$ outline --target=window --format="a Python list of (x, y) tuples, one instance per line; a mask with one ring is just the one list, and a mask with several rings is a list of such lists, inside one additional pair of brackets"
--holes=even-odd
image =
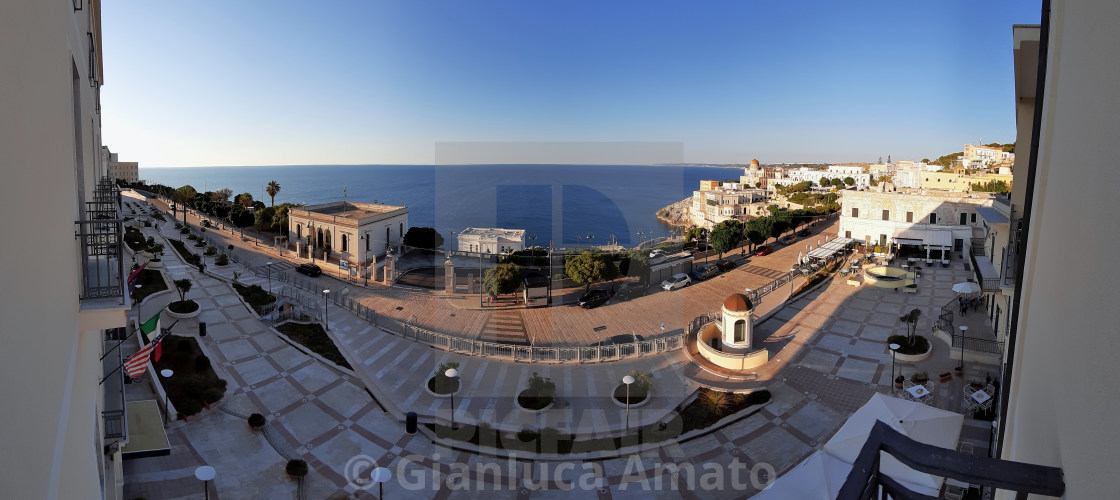
[(745, 342), (745, 320), (739, 319), (734, 324), (734, 335), (733, 342), (739, 343), (740, 342)]
[(385, 231), (386, 229), (385, 243), (386, 241), (386, 246), (387, 248), (390, 243), (390, 227), (386, 225)]
[(966, 225), (968, 222), (968, 214), (966, 213), (961, 213), (960, 216), (960, 225)]
[(976, 217), (977, 217), (976, 213), (972, 213), (971, 216), (971, 221), (972, 223), (976, 223)]
[(936, 224), (937, 218), (936, 213), (931, 213), (929, 216), (929, 223), (932, 224)]
[(889, 220), (889, 210), (883, 210), (882, 213), (882, 220), (886, 221)]
[(885, 234), (881, 234), (879, 240), (879, 245), (882, 247), (886, 247), (887, 243), (887, 237)]
[(845, 238), (851, 238), (851, 231), (845, 231)]
[(913, 222), (913, 212), (906, 212), (906, 222), (910, 223)]
[(851, 217), (856, 218), (860, 215), (859, 214), (858, 208), (852, 208), (851, 211)]
[(347, 252), (348, 250), (348, 235), (342, 233), (341, 238), (341, 247), (343, 252)]
[(368, 233), (364, 235), (365, 245), (365, 251), (368, 252), (370, 251), (370, 238)]

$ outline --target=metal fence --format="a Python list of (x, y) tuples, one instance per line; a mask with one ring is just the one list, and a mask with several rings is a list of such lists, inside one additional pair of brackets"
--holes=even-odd
[(938, 317), (933, 328), (935, 331), (940, 330), (949, 334), (951, 338), (952, 348), (963, 348), (971, 351), (995, 354), (1002, 354), (1003, 343), (992, 339), (983, 339), (974, 337), (970, 337), (959, 334), (954, 324), (954, 315), (952, 311), (954, 307), (959, 307), (959, 299), (956, 297), (940, 308)]

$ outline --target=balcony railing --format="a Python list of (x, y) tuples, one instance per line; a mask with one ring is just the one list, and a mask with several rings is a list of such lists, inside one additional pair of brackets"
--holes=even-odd
[(997, 292), (1001, 290), (1001, 280), (989, 257), (982, 256), (978, 258), (975, 254), (970, 252), (970, 257), (976, 280), (981, 286), (982, 291), (989, 292)]
[(970, 455), (916, 441), (898, 432), (882, 421), (876, 421), (837, 497), (842, 500), (863, 500), (879, 498), (904, 499), (929, 499), (930, 497), (911, 491), (896, 480), (880, 472), (881, 452), (885, 452), (904, 464), (918, 471), (959, 481), (980, 487), (988, 492), (1002, 490), (1016, 492), (1015, 498), (1026, 499), (1029, 494), (1059, 497), (1064, 495), (1064, 472), (1059, 468)]
[(128, 434), (127, 423), (125, 411), (126, 407), (125, 384), (123, 364), (125, 359), (121, 347), (121, 342), (128, 336), (124, 328), (116, 328), (105, 331), (104, 347), (105, 351), (101, 358), (103, 378), (101, 380), (101, 387), (103, 394), (102, 416), (104, 428), (103, 437), (106, 441), (110, 440), (125, 439)]
[(1014, 222), (1012, 226), (1013, 228), (1010, 233), (1002, 264), (1002, 277), (1004, 286), (1012, 287), (1016, 284), (1017, 272), (1017, 264), (1020, 253), (1019, 244), (1020, 240), (1019, 235), (1021, 229), (1015, 227), (1021, 224), (1021, 222)]
[(80, 259), (83, 279), (80, 300), (119, 298), (123, 305), (125, 296), (125, 279), (122, 255), (123, 233), (123, 221), (120, 215), (120, 191), (110, 178), (103, 178), (94, 190), (94, 201), (86, 203), (85, 219), (74, 222), (77, 226), (75, 236), (80, 242)]

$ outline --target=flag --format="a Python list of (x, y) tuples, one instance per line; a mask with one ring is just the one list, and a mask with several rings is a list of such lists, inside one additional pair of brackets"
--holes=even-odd
[(156, 344), (153, 353), (153, 362), (159, 362), (162, 354), (162, 342)]
[(140, 331), (141, 337), (145, 343), (149, 342), (149, 338), (148, 335), (157, 329), (162, 309), (160, 309), (149, 319), (140, 325)]
[(144, 263), (138, 268), (129, 275), (126, 280), (127, 285), (134, 286), (140, 272), (146, 267), (147, 263)]
[(152, 342), (148, 344), (126, 360), (124, 367), (130, 378), (136, 378), (141, 376), (145, 372), (147, 365), (148, 357), (159, 344), (167, 333), (164, 329), (158, 336), (154, 338)]

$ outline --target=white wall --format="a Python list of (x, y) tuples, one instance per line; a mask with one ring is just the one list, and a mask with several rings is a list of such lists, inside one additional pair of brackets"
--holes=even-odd
[[(101, 162), (99, 119), (95, 111), (95, 90), (89, 86), (87, 36), (89, 15), (100, 3), (87, 1), (84, 11), (74, 11), (71, 2), (19, 0), (0, 1), (0, 143), (0, 164), (5, 176), (0, 186), (0, 210), (8, 214), (34, 214), (35, 225), (15, 217), (0, 218), (1, 234), (20, 236), (4, 245), (0, 269), (0, 332), (3, 336), (3, 362), (0, 367), (0, 401), (4, 401), (0, 439), (7, 453), (0, 454), (0, 484), (5, 498), (95, 498), (100, 496), (96, 455), (101, 450), (95, 427), (99, 421), (98, 370), (99, 332), (79, 333), (79, 267), (74, 220), (78, 218), (77, 189), (84, 191), (87, 201)], [(75, 119), (72, 71), (78, 70), (77, 90), (79, 113)], [(85, 174), (79, 179), (75, 172), (76, 157), (80, 155)], [(75, 140), (75, 121), (81, 131), (80, 143)]]
[(1114, 384), (1120, 350), (1116, 311), (1120, 298), (1120, 269), (1116, 264), (1116, 249), (1120, 247), (1115, 188), (1120, 182), (1120, 171), (1114, 167), (1120, 150), (1115, 134), (1120, 130), (1119, 65), (1114, 63), (1114, 54), (1120, 51), (1120, 38), (1115, 37), (1116, 21), (1120, 19), (1120, 2), (1077, 3), (1053, 1), (1050, 46), (1040, 137), (1035, 197), (1026, 258), (1010, 404), (1003, 459), (1063, 467), (1067, 498), (1114, 498), (1116, 494), (1116, 458), (1120, 443), (1114, 416), (1120, 413), (1120, 393)]

